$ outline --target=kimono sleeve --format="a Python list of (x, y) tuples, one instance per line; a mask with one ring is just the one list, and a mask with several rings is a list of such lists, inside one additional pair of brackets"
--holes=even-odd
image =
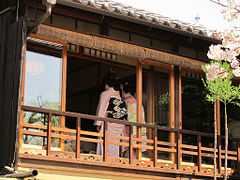
[[(100, 98), (99, 100), (97, 109), (96, 114), (98, 117), (106, 117), (106, 112), (109, 102), (109, 98), (105, 92), (103, 92), (102, 94), (101, 92)], [(102, 122), (103, 121), (97, 121), (96, 120), (95, 125), (100, 126), (101, 126)]]

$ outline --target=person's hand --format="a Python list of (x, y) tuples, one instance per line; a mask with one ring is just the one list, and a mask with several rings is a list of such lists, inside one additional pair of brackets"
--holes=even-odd
[(101, 126), (96, 126), (97, 133), (98, 132), (100, 132), (101, 128)]

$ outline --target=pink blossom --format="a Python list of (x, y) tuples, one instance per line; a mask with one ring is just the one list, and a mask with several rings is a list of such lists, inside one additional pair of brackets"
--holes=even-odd
[(234, 76), (236, 77), (240, 77), (240, 67), (239, 67), (235, 69), (232, 70), (234, 71), (232, 71)]
[(231, 62), (231, 66), (234, 70), (235, 69), (240, 66), (238, 65), (240, 64), (238, 60), (236, 59)]
[(220, 61), (226, 61), (231, 63), (232, 61), (236, 60), (236, 57), (238, 54), (235, 50), (229, 49), (224, 48), (222, 45), (211, 45), (209, 48), (208, 54), (207, 55), (209, 59)]
[(223, 46), (221, 45), (211, 45), (209, 48), (209, 50), (207, 54), (208, 58), (214, 60), (223, 60), (225, 56), (225, 53), (223, 49), (222, 50)]
[(231, 63), (231, 62), (236, 60), (237, 53), (233, 50), (227, 49), (226, 48), (224, 56), (224, 60)]
[(207, 80), (215, 80), (217, 78), (225, 78), (229, 75), (228, 74), (224, 68), (220, 67), (221, 66), (217, 63), (213, 63), (211, 64), (207, 64), (205, 67), (206, 76)]

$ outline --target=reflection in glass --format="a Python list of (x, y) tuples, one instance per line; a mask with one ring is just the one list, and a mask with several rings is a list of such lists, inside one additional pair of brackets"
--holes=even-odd
[(49, 55), (39, 53), (31, 51), (27, 51), (26, 58), (26, 76), (25, 89), (24, 104), (31, 106), (47, 108), (56, 110), (60, 109), (61, 102), (60, 89), (61, 83), (60, 85), (61, 77), (61, 58)]

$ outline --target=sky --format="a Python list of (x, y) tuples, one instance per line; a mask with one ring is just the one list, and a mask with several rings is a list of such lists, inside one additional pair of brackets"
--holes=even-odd
[(38, 53), (30, 51), (27, 51), (26, 58), (27, 63), (26, 64), (26, 73), (25, 94), (27, 94), (27, 96), (25, 96), (25, 105), (40, 106), (45, 106), (45, 102), (52, 103), (56, 103), (60, 104), (60, 93), (61, 69), (61, 59), (57, 57), (52, 56)]
[(230, 26), (224, 19), (222, 14), (220, 13), (223, 9), (222, 7), (208, 0), (112, 0), (114, 1), (129, 5), (139, 9), (143, 9), (152, 12), (175, 19), (177, 19), (184, 22), (195, 23), (195, 17), (199, 15), (200, 19), (199, 24), (204, 26), (208, 28), (209, 29), (213, 29), (220, 30), (225, 29)]

